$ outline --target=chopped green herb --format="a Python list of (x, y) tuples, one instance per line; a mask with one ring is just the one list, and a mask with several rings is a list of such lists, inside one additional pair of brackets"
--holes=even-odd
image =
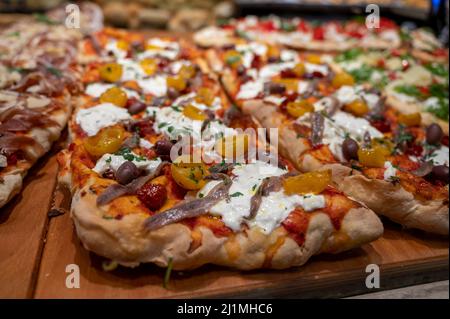
[(285, 21), (284, 20), (281, 24), (280, 29), (287, 32), (291, 32), (295, 30), (296, 29), (294, 25)]
[(203, 193), (199, 193), (198, 196), (199, 198), (203, 198), (204, 196), (204, 194)]
[(173, 126), (169, 126), (167, 129), (168, 132), (171, 133), (173, 132), (174, 128)]
[(443, 64), (437, 63), (428, 63), (423, 66), (433, 74), (442, 77), (448, 77), (449, 75), (448, 70)]
[(239, 61), (241, 57), (238, 55), (234, 55), (232, 56), (231, 56), (226, 59), (226, 63), (230, 65), (231, 65)]
[(245, 196), (240, 192), (236, 192), (232, 194), (230, 194), (230, 197), (234, 197)]
[(373, 73), (376, 69), (367, 65), (364, 64), (361, 68), (349, 71), (349, 75), (350, 73), (356, 81), (356, 82), (360, 83), (361, 82), (366, 82), (370, 80), (372, 76)]
[(354, 59), (363, 53), (364, 52), (360, 49), (358, 48), (355, 48), (348, 50), (336, 56), (335, 59), (336, 62), (342, 62), (352, 60)]
[(242, 38), (245, 39), (249, 40), (250, 38), (247, 33), (241, 30), (236, 30), (235, 32), (237, 36)]
[(257, 184), (254, 184), (252, 187), (252, 191), (255, 191), (257, 187)]
[(166, 271), (164, 278), (163, 285), (163, 286), (166, 290), (170, 279), (170, 278), (173, 266), (173, 261), (172, 257), (169, 257), (168, 263)]
[(50, 19), (46, 14), (38, 13), (36, 13), (33, 15), (36, 20), (36, 21), (47, 24), (52, 25), (58, 24), (58, 22)]
[(167, 122), (163, 122), (159, 124), (158, 127), (159, 129), (163, 128), (163, 127), (168, 125), (168, 123)]
[(6, 35), (8, 37), (18, 37), (20, 36), (20, 32), (18, 31), (14, 31), (16, 32), (12, 32)]
[(394, 87), (394, 91), (395, 91), (398, 93), (404, 94), (410, 96), (419, 97), (421, 96), (421, 92), (420, 91), (416, 86), (412, 85), (399, 85)]
[(110, 156), (105, 162), (109, 164), (110, 162), (111, 164), (112, 159)]
[(47, 67), (47, 71), (48, 71), (54, 75), (58, 77), (61, 77), (62, 76), (62, 72), (58, 69), (53, 67)]

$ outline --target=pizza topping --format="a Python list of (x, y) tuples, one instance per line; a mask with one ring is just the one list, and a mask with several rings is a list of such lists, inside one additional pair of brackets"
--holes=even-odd
[(99, 157), (106, 153), (113, 153), (117, 151), (120, 147), (124, 138), (124, 130), (120, 127), (107, 127), (101, 131), (97, 135), (89, 137), (85, 139), (83, 144), (87, 152), (91, 155), (95, 157)]
[(311, 103), (306, 100), (302, 100), (298, 101), (288, 102), (286, 108), (288, 114), (295, 118), (301, 117), (305, 114), (310, 112), (314, 112), (314, 107)]
[(137, 191), (137, 195), (140, 201), (151, 210), (155, 211), (161, 208), (164, 204), (167, 198), (167, 190), (163, 185), (150, 183), (144, 185)]
[(141, 79), (137, 80), (138, 84), (143, 89), (144, 93), (151, 94), (154, 96), (159, 97), (165, 96), (168, 92), (167, 79), (165, 75), (156, 75), (156, 76), (144, 79)]
[(171, 166), (171, 172), (173, 178), (177, 184), (185, 189), (192, 190), (197, 190), (201, 188), (205, 185), (205, 178), (208, 172), (206, 166), (202, 163), (192, 163), (192, 162), (188, 155), (182, 155), (173, 162)]
[(311, 115), (311, 134), (310, 139), (313, 146), (314, 147), (319, 145), (322, 144), (323, 137), (325, 125), (325, 120), (323, 115), (319, 112), (313, 112)]
[(351, 159), (357, 160), (358, 158), (358, 152), (359, 148), (358, 144), (354, 139), (350, 138), (346, 138), (343, 143), (342, 146), (342, 151), (344, 158), (348, 161), (353, 160)]
[(384, 172), (384, 180), (387, 181), (393, 181), (396, 175), (397, 169), (393, 166), (391, 162), (387, 161), (384, 164), (385, 171)]
[(263, 85), (264, 85), (262, 80), (257, 80), (253, 81), (249, 81), (245, 83), (240, 86), (240, 89), (236, 97), (238, 99), (251, 99), (256, 98), (259, 94), (263, 92)]
[(297, 194), (303, 195), (308, 194), (318, 194), (322, 192), (331, 182), (331, 170), (325, 170), (323, 171), (319, 171), (311, 172), (290, 177), (284, 179), (283, 184), (284, 190), (288, 195)]
[(120, 107), (124, 107), (126, 105), (128, 98), (126, 92), (120, 88), (116, 87), (112, 87), (108, 89), (103, 93), (102, 93), (99, 99), (100, 103), (111, 103), (115, 105)]
[(138, 169), (143, 170), (147, 172), (154, 172), (161, 162), (161, 159), (157, 158), (150, 160), (143, 156), (138, 155), (128, 149), (122, 149), (122, 150), (114, 154), (107, 153), (102, 155), (102, 156), (97, 162), (95, 166), (92, 170), (96, 172), (101, 176), (106, 170), (111, 169), (116, 173), (123, 164), (128, 161), (132, 162)]
[(332, 81), (332, 86), (336, 88), (339, 88), (343, 86), (353, 86), (355, 82), (353, 77), (350, 74), (343, 72), (339, 73), (337, 73), (334, 77)]
[(139, 64), (142, 69), (145, 73), (146, 75), (151, 76), (155, 74), (158, 68), (157, 60), (149, 58), (145, 58), (139, 62)]
[(153, 126), (154, 130), (158, 133), (163, 133), (171, 140), (176, 140), (178, 136), (185, 136), (194, 132), (199, 132), (202, 124), (202, 120), (195, 120), (185, 116), (183, 113), (184, 108), (177, 106), (175, 107), (166, 107), (159, 109), (155, 113), (155, 121)]
[(436, 165), (438, 166), (434, 166), (432, 172), (432, 176), (438, 180), (446, 184), (448, 184), (449, 180), (449, 167), (445, 165)]
[(141, 59), (145, 58), (162, 57), (170, 60), (174, 60), (178, 56), (180, 49), (179, 43), (157, 38), (152, 38), (147, 41), (145, 48), (146, 50), (138, 55), (138, 58)]
[(159, 140), (155, 143), (155, 150), (158, 156), (169, 156), (173, 145), (170, 141), (163, 139)]
[(116, 82), (120, 80), (122, 76), (123, 71), (121, 65), (117, 63), (108, 63), (103, 65), (99, 68), (99, 72), (101, 79), (107, 82)]
[(439, 144), (444, 134), (442, 129), (438, 124), (434, 123), (430, 125), (429, 125), (426, 130), (426, 140), (428, 144)]
[(384, 167), (385, 161), (385, 154), (381, 148), (375, 147), (377, 148), (369, 148), (359, 149), (358, 152), (358, 158), (360, 163), (365, 166), (370, 167)]
[(134, 163), (130, 161), (125, 161), (124, 163), (120, 165), (115, 174), (116, 179), (120, 184), (125, 185), (129, 183), (140, 175), (140, 171)]
[(147, 107), (145, 103), (133, 97), (128, 99), (125, 106), (128, 110), (128, 112), (132, 115), (137, 114), (144, 111)]
[(414, 113), (404, 114), (400, 114), (398, 118), (398, 122), (407, 126), (419, 126), (421, 123), (421, 114), (418, 112)]
[(243, 134), (236, 135), (231, 135), (225, 136), (217, 141), (215, 145), (215, 149), (219, 155), (226, 159), (235, 161), (239, 161), (244, 159), (245, 155), (247, 155), (249, 151), (249, 147), (250, 141), (249, 135)]
[(416, 176), (422, 177), (426, 176), (432, 172), (433, 170), (433, 163), (430, 161), (426, 161), (428, 162), (421, 162), (419, 168), (418, 168), (411, 172), (412, 173)]
[(1, 154), (0, 155), (0, 168), (3, 168), (8, 166), (8, 164), (7, 157)]
[(358, 117), (362, 117), (363, 116), (369, 112), (369, 109), (367, 105), (364, 101), (360, 99), (357, 99), (349, 103), (344, 106), (344, 110)]
[(445, 146), (442, 145), (442, 146), (436, 149), (424, 158), (426, 159), (424, 160), (430, 160), (432, 161), (434, 165), (444, 165), (449, 166), (449, 148)]
[(232, 184), (230, 178), (224, 174), (216, 174), (211, 176), (211, 178), (218, 179), (222, 179), (222, 181), (216, 184), (209, 192), (206, 196), (190, 200), (186, 200), (168, 210), (162, 212), (149, 217), (144, 223), (144, 228), (150, 231), (158, 229), (166, 225), (178, 222), (185, 219), (207, 214), (213, 206), (222, 200), (228, 198), (228, 192)]
[(126, 109), (116, 106), (110, 103), (103, 103), (93, 107), (79, 110), (76, 116), (76, 123), (86, 132), (88, 136), (94, 136), (103, 128), (114, 125), (123, 121), (125, 121), (131, 118), (130, 115)]
[(183, 115), (193, 120), (199, 121), (203, 121), (206, 120), (207, 116), (201, 110), (194, 106), (190, 104), (187, 104), (183, 109)]

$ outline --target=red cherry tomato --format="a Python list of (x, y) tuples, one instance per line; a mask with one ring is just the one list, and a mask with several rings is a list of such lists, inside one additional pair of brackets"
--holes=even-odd
[(316, 27), (313, 32), (313, 39), (316, 40), (324, 40), (324, 31), (323, 27), (319, 26), (320, 27)]

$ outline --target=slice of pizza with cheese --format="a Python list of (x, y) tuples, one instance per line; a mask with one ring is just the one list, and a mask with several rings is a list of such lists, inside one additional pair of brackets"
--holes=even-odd
[[(383, 98), (375, 91), (359, 86), (345, 84), (348, 79), (348, 74), (342, 75), (338, 73), (330, 83), (338, 88), (332, 95), (315, 98), (298, 96), (295, 100), (285, 100), (279, 105), (266, 102), (263, 97), (241, 101), (240, 104), (244, 112), (253, 116), (266, 128), (278, 128), (280, 152), (293, 162), (300, 171), (313, 171), (327, 168), (332, 169), (334, 181), (339, 189), (348, 195), (362, 202), (379, 214), (384, 215), (404, 226), (441, 234), (448, 234), (448, 137), (435, 122), (423, 129), (420, 113), (401, 114), (384, 103)], [(277, 98), (285, 98), (281, 92)]]
[[(122, 81), (121, 75), (110, 76), (110, 71), (123, 63), (120, 59), (87, 67), (85, 77), (86, 93), (80, 101), (70, 123), (72, 144), (59, 155), (61, 181), (69, 187), (73, 195), (71, 213), (79, 237), (85, 248), (128, 267), (141, 263), (154, 263), (162, 267), (172, 263), (174, 269), (191, 269), (209, 263), (242, 269), (271, 268), (281, 269), (304, 264), (312, 255), (324, 252), (334, 253), (362, 245), (379, 237), (383, 230), (381, 222), (371, 210), (346, 196), (331, 185), (331, 171), (327, 170), (300, 175), (290, 163), (277, 155), (264, 157), (269, 149), (264, 141), (254, 140), (246, 129), (255, 128), (257, 124), (228, 105), (217, 81), (190, 56), (160, 64), (167, 57), (152, 53), (151, 59), (156, 63), (150, 75), (142, 76), (143, 80), (159, 76), (164, 78), (165, 91), (157, 93), (146, 91), (146, 83), (135, 79), (137, 96), (133, 96), (126, 80)], [(183, 64), (192, 66), (189, 72), (183, 66), (175, 71), (169, 66), (184, 60)], [(130, 57), (139, 67), (142, 56), (133, 53)], [(252, 150), (264, 150), (261, 156), (251, 157)], [(181, 155), (177, 146), (187, 146)], [(100, 93), (104, 84), (113, 85)], [(150, 38), (144, 42), (157, 42)], [(176, 94), (169, 93), (173, 87)]]

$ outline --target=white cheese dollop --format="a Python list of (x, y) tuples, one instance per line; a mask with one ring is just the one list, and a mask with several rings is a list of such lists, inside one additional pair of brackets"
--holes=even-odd
[(397, 169), (393, 166), (391, 162), (387, 161), (384, 164), (385, 171), (384, 174), (384, 180), (386, 181), (390, 181), (392, 177), (395, 177), (396, 175)]
[(256, 80), (254, 81), (249, 81), (241, 85), (240, 89), (236, 97), (238, 99), (249, 99), (256, 98), (263, 90), (263, 81), (261, 80)]
[[(107, 170), (110, 169), (116, 172), (119, 167), (125, 162), (128, 161), (123, 155), (118, 155), (106, 153), (98, 160), (93, 170), (94, 171), (101, 175)], [(154, 172), (161, 162), (161, 158), (157, 158), (153, 160), (149, 160), (140, 156), (139, 156), (131, 152), (127, 154), (134, 157), (132, 161), (139, 169), (145, 170), (148, 174)]]
[(178, 136), (183, 136), (191, 134), (195, 132), (200, 132), (201, 126), (203, 122), (198, 120), (193, 120), (183, 115), (183, 107), (178, 106), (176, 107), (164, 107), (159, 109), (155, 114), (155, 120), (153, 128), (157, 133), (163, 133), (172, 140), (176, 140)]
[(113, 125), (131, 118), (130, 114), (128, 112), (125, 108), (118, 107), (110, 103), (103, 103), (93, 107), (85, 109), (81, 109), (76, 116), (76, 123), (86, 132), (88, 136), (93, 136), (97, 134), (102, 128)]
[(444, 165), (449, 166), (449, 148), (445, 146), (442, 145), (441, 147), (431, 153), (428, 157), (432, 160), (434, 165)]
[(151, 94), (157, 97), (160, 97), (166, 95), (167, 91), (166, 76), (162, 75), (159, 75), (145, 79), (141, 79), (137, 81), (139, 85), (143, 90), (146, 93)]
[[(269, 233), (283, 222), (284, 219), (297, 207), (301, 207), (306, 211), (311, 211), (325, 207), (325, 199), (323, 195), (294, 195), (290, 196), (285, 194), (283, 190), (277, 192), (273, 192), (263, 198), (259, 209), (254, 219), (250, 221), (244, 218), (250, 214), (251, 198), (261, 184), (264, 178), (272, 176), (279, 176), (285, 174), (287, 171), (261, 161), (257, 161), (253, 163), (238, 165), (233, 169), (233, 183), (229, 191), (229, 199), (221, 201), (212, 207), (210, 213), (221, 216), (224, 223), (229, 227), (235, 231), (240, 231), (242, 223), (246, 223), (249, 227), (258, 227), (265, 233)], [(217, 185), (217, 181), (213, 181), (206, 184), (199, 192), (197, 196), (202, 197), (206, 196), (211, 189)]]
[(117, 47), (118, 42), (115, 40), (111, 40), (110, 42), (109, 40), (105, 47), (106, 50), (113, 53), (114, 56), (118, 59), (122, 59), (126, 57), (128, 52)]
[(180, 50), (179, 44), (176, 42), (169, 41), (158, 38), (151, 38), (147, 42), (152, 48), (146, 50), (138, 55), (138, 58), (141, 59), (158, 56), (164, 57), (170, 60), (176, 59)]
[(307, 74), (308, 73), (318, 72), (324, 75), (327, 75), (329, 72), (328, 66), (327, 66), (323, 64), (317, 64), (311, 63), (305, 62), (307, 63), (304, 63)]
[[(98, 98), (107, 90), (115, 86), (114, 84), (98, 83), (90, 83), (86, 88), (85, 93), (93, 97)], [(140, 99), (138, 92), (122, 87), (120, 88), (127, 93), (127, 98), (134, 97)]]

